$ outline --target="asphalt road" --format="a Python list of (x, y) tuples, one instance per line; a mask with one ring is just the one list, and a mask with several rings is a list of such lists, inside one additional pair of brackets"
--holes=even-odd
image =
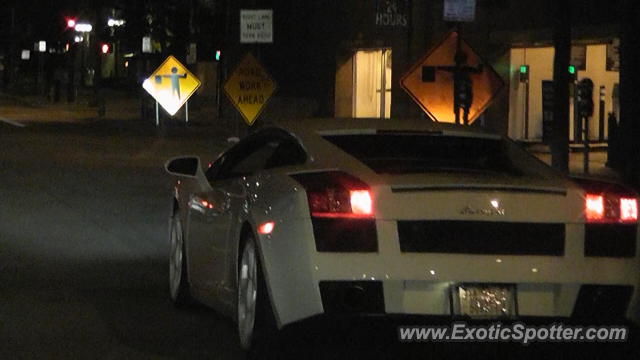
[(173, 154), (210, 152), (212, 157), (226, 145), (222, 142), (199, 136), (185, 142), (183, 129), (175, 128), (159, 134), (152, 128), (125, 130), (116, 126), (64, 125), (32, 126), (22, 129), (0, 126), (0, 340), (0, 358), (98, 358), (102, 359), (145, 358), (207, 358), (236, 359), (240, 355), (232, 324), (203, 308), (181, 311), (173, 308), (167, 298), (168, 244), (166, 235), (170, 180), (161, 169), (162, 162)]
[[(90, 124), (64, 124), (32, 125), (22, 128), (0, 123), (0, 359), (243, 359), (232, 322), (203, 307), (176, 310), (169, 301), (167, 284), (168, 266), (167, 216), (169, 212), (170, 180), (160, 167), (169, 156), (186, 153), (205, 155), (206, 162), (224, 148), (226, 133), (209, 128), (186, 128), (174, 125), (158, 130), (144, 124), (111, 123), (102, 122)], [(415, 358), (557, 358), (580, 354), (581, 358), (640, 358), (637, 344), (580, 345), (552, 344), (524, 346), (517, 344), (400, 344), (395, 341), (395, 325), (384, 322), (347, 322), (327, 325), (302, 325), (286, 331), (281, 338), (276, 358), (338, 359), (375, 358), (392, 359)]]

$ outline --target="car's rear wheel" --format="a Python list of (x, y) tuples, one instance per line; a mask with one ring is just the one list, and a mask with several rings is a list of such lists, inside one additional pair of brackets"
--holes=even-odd
[(171, 218), (170, 225), (170, 245), (169, 268), (169, 281), (171, 298), (175, 306), (184, 306), (191, 304), (191, 296), (189, 290), (187, 270), (186, 264), (185, 249), (182, 226), (178, 214), (174, 214)]
[(237, 314), (238, 332), (241, 346), (249, 351), (249, 355), (258, 355), (258, 358), (264, 358), (267, 346), (274, 345), (277, 329), (275, 325), (275, 320), (267, 291), (266, 283), (262, 271), (254, 236), (248, 234), (242, 243), (241, 254), (239, 261), (238, 276)]

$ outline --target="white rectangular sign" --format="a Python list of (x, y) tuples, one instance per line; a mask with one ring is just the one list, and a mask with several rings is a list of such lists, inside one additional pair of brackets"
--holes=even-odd
[(444, 0), (444, 20), (454, 22), (471, 22), (475, 20), (476, 4), (476, 0)]
[(273, 43), (273, 10), (268, 9), (256, 10), (250, 10), (240, 9), (240, 43)]
[(152, 48), (151, 37), (147, 36), (146, 36), (142, 38), (142, 52), (145, 53), (152, 53)]

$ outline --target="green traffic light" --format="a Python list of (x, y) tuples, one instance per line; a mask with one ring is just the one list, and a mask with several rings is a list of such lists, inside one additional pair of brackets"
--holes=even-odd
[(568, 70), (569, 73), (573, 75), (574, 73), (575, 75), (576, 71), (575, 66), (571, 65), (569, 65)]
[(526, 65), (521, 65), (520, 68), (520, 73), (522, 74), (526, 74), (528, 71), (528, 66)]

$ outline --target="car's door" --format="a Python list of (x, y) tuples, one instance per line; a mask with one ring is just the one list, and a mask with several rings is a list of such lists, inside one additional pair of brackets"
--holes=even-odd
[[(208, 191), (201, 191), (193, 193), (190, 198), (188, 204), (188, 227), (186, 247), (189, 270), (190, 282), (192, 286), (201, 291), (212, 291), (215, 287), (215, 278), (211, 273), (215, 271), (217, 263), (214, 261), (213, 254), (217, 251), (212, 247), (212, 243), (209, 238), (214, 234), (219, 234), (223, 232), (223, 229), (216, 229), (216, 225), (220, 222), (214, 222), (214, 218), (227, 216), (227, 205), (222, 192), (218, 189), (213, 188)], [(221, 169), (230, 157), (228, 155), (224, 155), (215, 162), (210, 169)]]
[(191, 279), (192, 285), (213, 295), (220, 295), (217, 300), (231, 299), (234, 287), (235, 273), (232, 266), (230, 253), (235, 240), (231, 235), (237, 233), (236, 227), (241, 225), (240, 219), (241, 213), (246, 207), (247, 199), (245, 184), (254, 174), (262, 168), (275, 149), (274, 140), (267, 136), (253, 136), (244, 140), (220, 158), (207, 173), (207, 177), (210, 182), (212, 190), (193, 194), (191, 199), (188, 247), (188, 251), (193, 269)]

